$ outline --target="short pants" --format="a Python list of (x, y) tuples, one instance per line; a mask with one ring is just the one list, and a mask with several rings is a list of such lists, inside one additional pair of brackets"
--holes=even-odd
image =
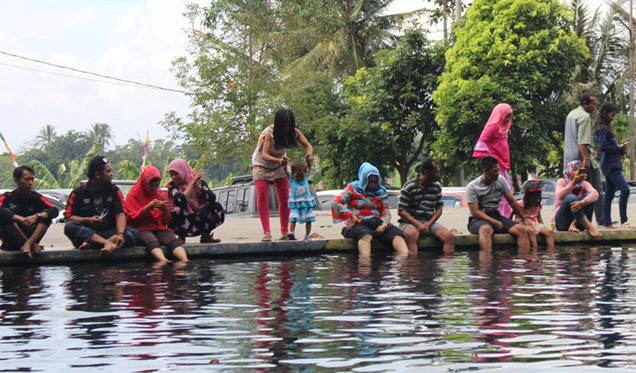
[[(499, 221), (503, 224), (503, 228), (501, 231), (497, 231), (494, 233), (507, 233), (511, 228), (519, 223), (501, 215), (497, 210), (493, 212), (485, 212), (488, 216), (498, 221)], [(469, 216), (468, 229), (471, 234), (479, 234), (479, 230), (483, 225), (488, 225), (495, 230), (495, 228), (493, 224), (485, 220), (472, 217)]]
[(382, 234), (378, 234), (375, 229), (384, 223), (380, 218), (375, 217), (371, 218), (365, 219), (348, 229), (343, 227), (342, 233), (345, 238), (352, 238), (358, 242), (363, 237), (367, 235), (371, 235), (375, 238), (383, 242), (383, 244), (390, 244), (395, 236), (400, 236), (404, 237), (403, 232), (397, 227), (391, 224), (389, 224)]

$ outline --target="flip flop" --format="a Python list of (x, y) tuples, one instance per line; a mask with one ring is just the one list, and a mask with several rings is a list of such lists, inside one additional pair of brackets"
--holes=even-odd
[(267, 234), (264, 234), (261, 240), (263, 242), (270, 242), (272, 241), (272, 237), (270, 233), (265, 233)]

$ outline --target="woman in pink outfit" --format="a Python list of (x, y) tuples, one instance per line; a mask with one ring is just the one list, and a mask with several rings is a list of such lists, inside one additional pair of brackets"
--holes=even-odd
[[(487, 122), (474, 149), (473, 157), (478, 158), (482, 158), (488, 155), (496, 157), (499, 161), (500, 168), (499, 173), (507, 180), (512, 190), (512, 184), (508, 172), (510, 169), (510, 156), (508, 140), (508, 135), (512, 122), (511, 122), (513, 111), (510, 105), (503, 103), (499, 103), (493, 110), (490, 117)], [(509, 216), (511, 211), (511, 207), (503, 197), (498, 207), (502, 216)]]

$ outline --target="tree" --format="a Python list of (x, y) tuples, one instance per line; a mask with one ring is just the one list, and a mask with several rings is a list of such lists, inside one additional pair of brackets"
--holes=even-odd
[(574, 67), (590, 56), (584, 41), (573, 32), (573, 21), (571, 12), (557, 0), (476, 0), (466, 13), (463, 25), (455, 30), (456, 42), (446, 54), (446, 70), (433, 97), (438, 106), (436, 118), (440, 126), (439, 139), (433, 146), (435, 156), (443, 161), (446, 169), (465, 166), (478, 170), (477, 163), (471, 157), (474, 146), (494, 106), (501, 102), (509, 103), (514, 109), (513, 124), (509, 137), (513, 174), (534, 168), (536, 164), (555, 169), (560, 168), (562, 131), (567, 110), (563, 97), (571, 86)]
[(345, 80), (344, 94), (347, 100), (348, 118), (327, 128), (318, 138), (324, 140), (319, 143), (332, 151), (328, 155), (332, 163), (332, 177), (344, 177), (350, 180), (356, 178), (359, 165), (365, 161), (371, 162), (386, 175), (393, 169), (397, 169), (403, 185), (408, 179), (409, 169), (419, 161), (425, 149), (425, 145), (437, 128), (434, 115), (435, 106), (431, 95), (437, 87), (438, 79), (444, 68), (444, 53), (446, 49), (444, 42), (430, 43), (422, 30), (415, 29), (406, 31), (399, 41), (395, 50), (385, 50), (377, 52), (376, 67), (359, 69), (355, 76)]
[(105, 149), (106, 146), (110, 144), (114, 137), (111, 126), (105, 123), (93, 123), (88, 131), (87, 129), (87, 135), (90, 140), (94, 144), (100, 144), (102, 149)]
[(190, 4), (186, 15), (195, 28), (188, 30), (188, 48), (191, 58), (179, 57), (173, 63), (173, 69), (181, 86), (188, 90), (192, 103), (192, 111), (186, 119), (177, 117), (175, 113), (168, 113), (163, 122), (164, 127), (195, 147), (201, 153), (211, 153), (218, 162), (239, 158), (247, 160), (265, 123), (271, 124), (275, 107), (279, 105), (275, 98), (282, 88), (277, 61), (281, 52), (279, 48), (284, 42), (284, 15), (288, 13), (285, 1), (275, 2), (264, 0), (247, 1), (233, 0), (214, 0), (208, 8)]
[(38, 134), (35, 139), (35, 145), (41, 149), (47, 151), (45, 152), (50, 152), (53, 144), (57, 136), (54, 125), (48, 124), (41, 128)]
[(36, 179), (34, 185), (34, 189), (51, 189), (68, 188), (72, 189), (78, 186), (81, 180), (87, 179), (86, 172), (90, 161), (101, 148), (101, 144), (96, 144), (80, 159), (74, 159), (69, 162), (69, 177), (64, 177), (67, 167), (63, 164), (59, 164), (56, 177), (45, 164), (37, 160), (32, 160), (26, 163), (36, 170)]
[(305, 45), (311, 49), (291, 63), (290, 70), (296, 72), (299, 67), (304, 67), (308, 64), (314, 66), (321, 66), (331, 69), (336, 75), (343, 76), (353, 75), (360, 68), (373, 66), (376, 51), (389, 48), (396, 40), (396, 35), (391, 33), (406, 16), (415, 15), (418, 11), (394, 15), (383, 15), (392, 0), (343, 0), (334, 2), (322, 2), (323, 8), (314, 10), (323, 13), (323, 18), (311, 17), (316, 23), (307, 25), (310, 31), (302, 34), (307, 36), (307, 43), (315, 43), (311, 45)]

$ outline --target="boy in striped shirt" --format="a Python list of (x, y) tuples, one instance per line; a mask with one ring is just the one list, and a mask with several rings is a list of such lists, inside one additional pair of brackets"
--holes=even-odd
[(404, 184), (400, 193), (398, 207), (398, 211), (400, 227), (403, 231), (410, 255), (416, 255), (418, 251), (417, 241), (420, 236), (432, 235), (443, 242), (443, 249), (445, 253), (454, 253), (454, 234), (437, 222), (443, 211), (442, 187), (439, 182), (440, 174), (440, 167), (438, 162), (430, 157), (423, 159), (418, 176)]

